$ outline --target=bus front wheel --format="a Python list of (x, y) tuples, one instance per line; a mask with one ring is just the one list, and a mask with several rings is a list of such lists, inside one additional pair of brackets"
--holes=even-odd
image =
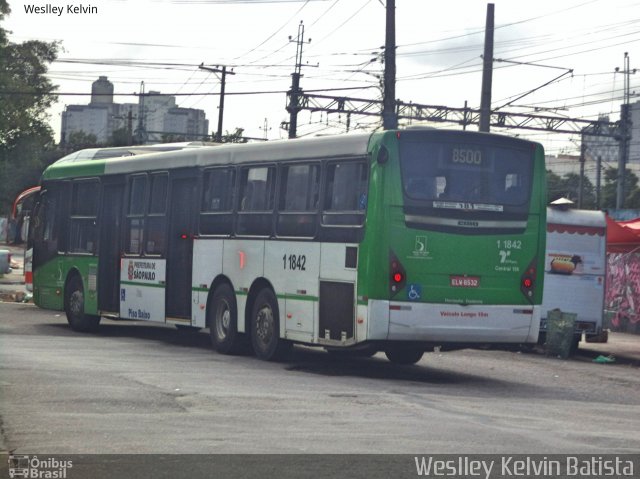
[(392, 348), (385, 351), (385, 354), (390, 361), (395, 364), (406, 365), (414, 364), (420, 361), (424, 354), (424, 350), (410, 347), (395, 347), (397, 348)]
[(208, 312), (208, 320), (212, 345), (217, 351), (223, 354), (233, 354), (239, 351), (240, 336), (237, 330), (237, 305), (233, 289), (227, 284), (221, 284), (215, 289)]
[(261, 359), (268, 361), (275, 361), (283, 359), (291, 348), (291, 343), (280, 338), (279, 313), (277, 298), (271, 289), (262, 289), (257, 295), (252, 309), (251, 318), (251, 338), (252, 346), (256, 356)]
[(85, 306), (84, 291), (82, 281), (79, 276), (75, 275), (70, 278), (65, 289), (65, 299), (64, 303), (67, 319), (70, 326), (73, 330), (81, 332), (92, 332), (97, 330), (100, 320), (100, 316), (89, 315), (85, 313)]

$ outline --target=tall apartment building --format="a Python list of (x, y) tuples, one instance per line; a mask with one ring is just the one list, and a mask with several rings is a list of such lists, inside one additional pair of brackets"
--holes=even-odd
[(92, 84), (91, 102), (87, 105), (68, 105), (62, 115), (61, 142), (65, 142), (71, 133), (79, 131), (95, 135), (99, 143), (107, 143), (112, 137), (114, 131), (123, 128), (128, 128), (129, 112), (132, 119), (132, 129), (134, 133), (142, 130), (140, 135), (144, 143), (159, 143), (165, 134), (175, 137), (182, 137), (186, 140), (203, 140), (209, 133), (209, 125), (203, 110), (177, 107), (175, 97), (161, 94), (156, 91), (151, 91), (139, 98), (139, 103), (118, 104), (113, 102), (113, 85), (106, 76), (102, 76)]

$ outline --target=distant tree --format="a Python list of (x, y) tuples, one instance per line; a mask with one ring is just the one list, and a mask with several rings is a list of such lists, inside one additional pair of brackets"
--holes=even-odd
[(627, 196), (625, 204), (625, 208), (634, 209), (640, 209), (640, 188), (637, 187), (632, 190), (632, 192)]
[(68, 136), (66, 140), (66, 149), (69, 151), (76, 151), (81, 149), (92, 148), (99, 146), (96, 135), (82, 131), (72, 131)]
[(115, 147), (126, 146), (130, 145), (129, 133), (127, 128), (122, 127), (113, 131), (111, 138), (108, 145)]
[[(580, 178), (578, 174), (574, 173), (568, 173), (561, 177), (550, 170), (547, 170), (547, 198), (549, 203), (563, 197), (572, 201), (578, 205)], [(587, 176), (583, 177), (583, 186), (582, 209), (594, 209), (596, 206), (596, 201), (595, 188)]]
[(547, 188), (547, 203), (554, 201), (566, 195), (566, 193), (561, 177), (550, 170), (546, 170)]
[[(604, 184), (602, 190), (602, 207), (612, 209), (616, 207), (618, 176), (618, 169), (614, 167), (608, 167), (604, 173)], [(625, 208), (640, 208), (640, 193), (638, 185), (639, 180), (637, 176), (628, 169), (625, 169), (625, 185), (624, 190), (625, 194), (624, 205)]]
[(166, 133), (161, 135), (161, 142), (164, 143), (170, 143), (183, 142), (187, 141), (185, 136), (181, 135), (171, 134)]
[[(580, 185), (580, 176), (575, 173), (568, 173), (563, 176), (562, 181), (563, 186), (566, 193), (566, 197), (578, 205)], [(595, 209), (595, 188), (589, 179), (585, 176), (583, 179), (583, 188), (581, 209)]]
[(236, 127), (234, 132), (230, 134), (227, 130), (222, 137), (222, 143), (246, 143), (248, 140), (245, 138), (243, 136), (244, 129), (242, 128)]
[[(55, 87), (46, 76), (49, 64), (57, 58), (59, 44), (55, 42), (29, 41), (21, 43), (13, 43), (8, 40), (7, 31), (0, 26), (0, 214), (6, 214), (10, 208), (12, 201), (19, 192), (37, 182), (44, 167), (43, 156), (46, 151), (54, 148), (53, 132), (48, 125), (48, 116), (46, 112), (56, 99)], [(0, 23), (11, 12), (7, 0), (0, 0)]]

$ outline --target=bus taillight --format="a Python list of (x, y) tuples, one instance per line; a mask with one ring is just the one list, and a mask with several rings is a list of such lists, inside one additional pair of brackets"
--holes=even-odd
[(390, 296), (392, 297), (404, 287), (406, 280), (406, 272), (403, 266), (393, 252), (394, 251), (389, 251), (390, 271), (390, 286), (389, 284)]
[(529, 301), (533, 300), (536, 278), (536, 259), (534, 258), (527, 268), (525, 272), (521, 277), (521, 291)]

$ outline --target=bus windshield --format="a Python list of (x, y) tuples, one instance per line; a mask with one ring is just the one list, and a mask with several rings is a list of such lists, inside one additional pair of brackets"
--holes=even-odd
[(533, 151), (514, 147), (510, 145), (503, 147), (496, 143), (486, 144), (481, 141), (473, 142), (452, 140), (433, 142), (415, 136), (400, 139), (400, 158), (403, 186), (406, 199), (413, 203), (428, 207), (447, 209), (471, 209), (481, 211), (501, 212), (505, 210), (528, 209), (532, 180)]

